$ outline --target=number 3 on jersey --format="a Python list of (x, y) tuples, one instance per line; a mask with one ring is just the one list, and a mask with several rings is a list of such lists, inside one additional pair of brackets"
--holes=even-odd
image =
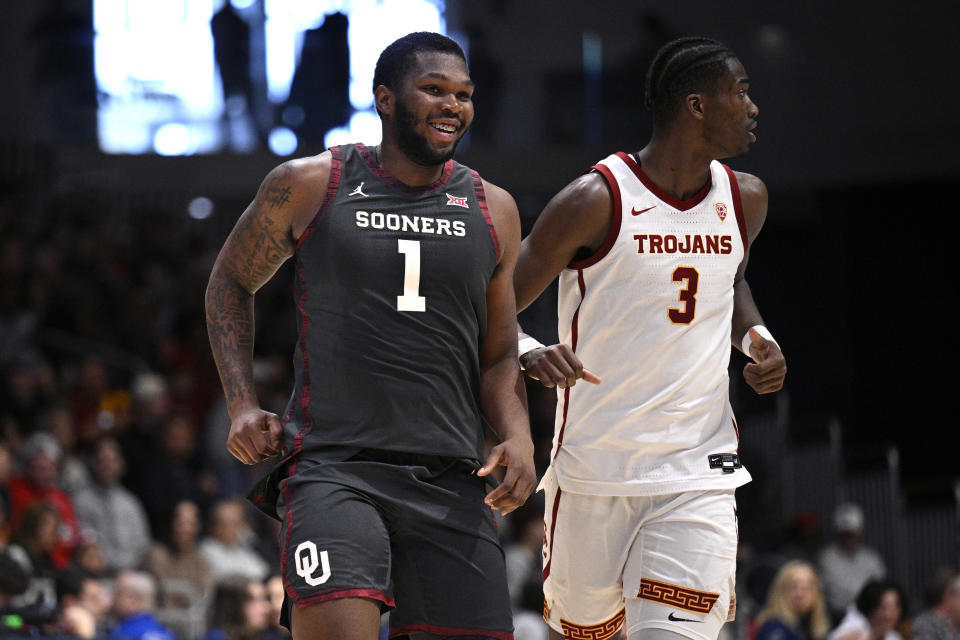
[(426, 312), (425, 297), (419, 295), (419, 285), (421, 269), (420, 241), (398, 239), (398, 252), (405, 256), (404, 267), (403, 295), (397, 297), (397, 310), (411, 312)]
[(683, 307), (682, 309), (672, 307), (668, 309), (668, 316), (673, 324), (689, 324), (694, 320), (696, 303), (696, 295), (698, 288), (699, 274), (694, 267), (676, 267), (671, 277), (673, 282), (681, 283), (685, 281), (685, 286), (679, 291), (678, 298)]

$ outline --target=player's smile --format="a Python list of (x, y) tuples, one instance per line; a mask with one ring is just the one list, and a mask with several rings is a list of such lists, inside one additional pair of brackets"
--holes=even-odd
[(447, 116), (443, 117), (431, 118), (427, 120), (426, 135), (431, 146), (439, 150), (449, 148), (457, 144), (465, 131), (464, 123), (459, 118)]

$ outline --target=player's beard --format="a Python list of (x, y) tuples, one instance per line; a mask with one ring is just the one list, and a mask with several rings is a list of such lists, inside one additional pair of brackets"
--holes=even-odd
[(457, 147), (462, 137), (457, 139), (448, 151), (438, 151), (430, 147), (426, 140), (415, 132), (416, 118), (412, 112), (406, 108), (403, 102), (399, 100), (396, 103), (396, 125), (397, 143), (402, 152), (415, 163), (424, 166), (434, 166), (442, 164), (453, 157)]

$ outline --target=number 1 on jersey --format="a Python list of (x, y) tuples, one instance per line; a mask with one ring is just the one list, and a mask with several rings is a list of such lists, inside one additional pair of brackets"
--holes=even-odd
[(397, 311), (426, 312), (425, 297), (419, 295), (419, 285), (421, 269), (420, 242), (411, 240), (398, 239), (398, 252), (405, 255), (404, 268), (404, 276), (403, 295), (397, 297)]

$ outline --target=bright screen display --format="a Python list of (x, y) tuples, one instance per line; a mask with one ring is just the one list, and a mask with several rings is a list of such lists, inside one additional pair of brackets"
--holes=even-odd
[(291, 155), (306, 144), (327, 146), (357, 139), (372, 145), (380, 141), (380, 124), (372, 103), (372, 75), (377, 56), (387, 44), (408, 32), (422, 30), (446, 33), (443, 0), (148, 0), (94, 0), (95, 69), (98, 91), (98, 135), (100, 148), (107, 153), (181, 155), (228, 152), (244, 153), (267, 147), (279, 155)]

